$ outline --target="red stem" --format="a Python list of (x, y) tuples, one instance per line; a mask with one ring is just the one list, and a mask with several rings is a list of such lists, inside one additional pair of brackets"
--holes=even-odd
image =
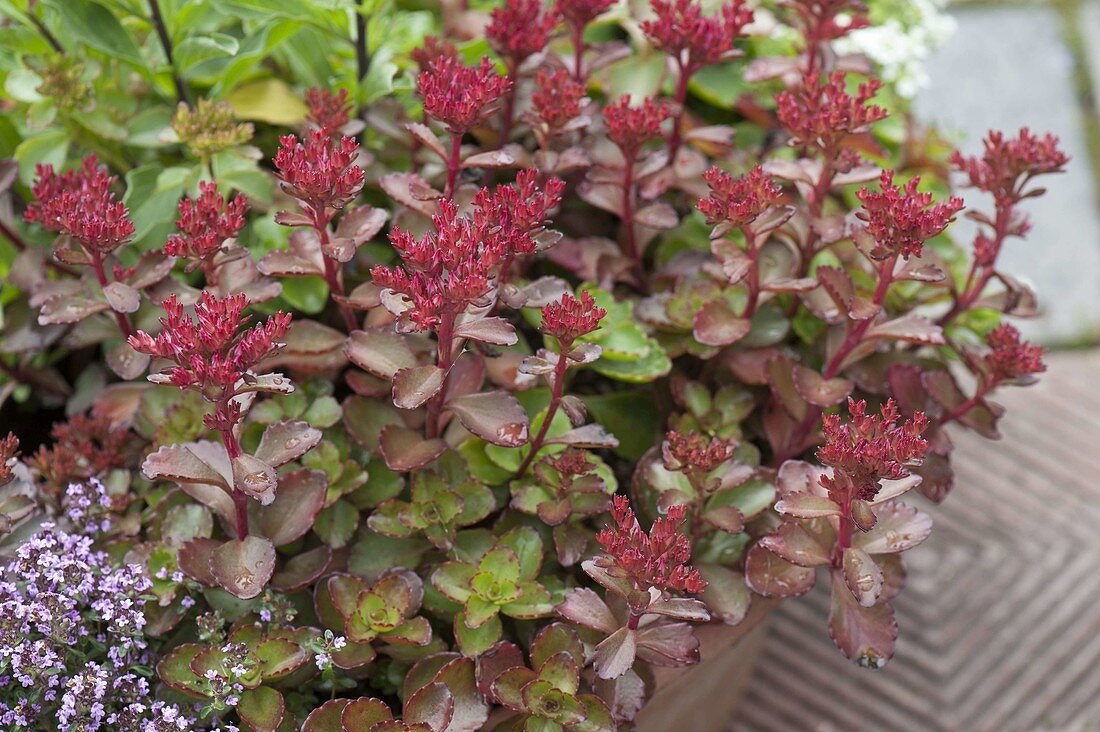
[(461, 139), (463, 135), (452, 132), (450, 154), (447, 163), (447, 178), (444, 196), (448, 198), (453, 198), (456, 180), (460, 167)]
[[(972, 265), (962, 292), (958, 294), (952, 308), (936, 322), (943, 329), (959, 315), (967, 310), (982, 293), (995, 272), (993, 265), (983, 266), (981, 275), (974, 281), (979, 267), (976, 259)], [(991, 260), (995, 262), (1008, 235), (1007, 228), (1010, 221), (1013, 206), (1012, 202), (997, 203), (994, 225), (994, 252)]]
[[(236, 488), (234, 480), (232, 494), (235, 510), (235, 526), (237, 538), (241, 540), (249, 535), (248, 503), (249, 497), (244, 493)], [(231, 462), (241, 455), (241, 449), (232, 426), (219, 430), (224, 446)], [(223, 397), (219, 405), (219, 411), (226, 412), (226, 405), (232, 396), (228, 394)]]
[(551, 398), (542, 424), (537, 434), (530, 444), (530, 451), (512, 478), (517, 479), (523, 476), (536, 457), (542, 446), (554, 417), (560, 405), (563, 393), (566, 372), (568, 368), (568, 360), (566, 355), (571, 345), (562, 343), (554, 371), (554, 380), (552, 386)]
[(575, 24), (571, 26), (571, 32), (574, 55), (574, 80), (578, 83), (585, 83), (585, 79), (582, 72), (583, 58), (585, 47), (583, 38), (584, 28)]
[[(106, 275), (104, 268), (102, 255), (95, 249), (88, 247), (85, 250), (89, 256), (98, 281), (102, 288), (106, 288), (110, 283)], [(124, 337), (128, 339), (135, 332), (127, 314), (112, 310), (117, 324)]]
[(944, 425), (957, 419), (963, 416), (972, 409), (975, 405), (992, 391), (997, 385), (997, 381), (992, 379), (987, 383), (983, 383), (973, 396), (972, 396), (940, 418), (939, 422), (940, 426)]
[(741, 317), (751, 319), (755, 313), (758, 305), (760, 291), (759, 280), (759, 241), (750, 232), (747, 227), (741, 227), (748, 246), (748, 254), (751, 260), (750, 270), (747, 276), (748, 298)]
[(437, 438), (440, 433), (440, 418), (443, 400), (446, 395), (450, 370), (453, 363), (452, 358), (453, 346), (454, 314), (444, 315), (437, 332), (437, 366), (444, 371), (444, 380), (439, 392), (429, 400), (428, 405), (426, 427), (426, 438), (431, 439)]
[(668, 139), (669, 155), (669, 166), (674, 165), (678, 151), (682, 142), (682, 127), (689, 82), (694, 70), (690, 65), (684, 65), (677, 58), (677, 65), (679, 69), (679, 76), (674, 98), (678, 108), (673, 118), (673, 125), (671, 133)]
[[(331, 294), (341, 298), (345, 297), (340, 263), (323, 254), (325, 273), (325, 279)], [(356, 316), (350, 306), (343, 302), (338, 301), (337, 305), (344, 322), (345, 329), (349, 334), (359, 328)], [(330, 241), (328, 231), (329, 219), (320, 217), (315, 214), (313, 218), (313, 226), (317, 233), (323, 251)]]
[(512, 130), (516, 97), (518, 89), (518, 63), (514, 60), (507, 61), (507, 76), (512, 82), (511, 88), (505, 98), (502, 114), (501, 130), (498, 146), (503, 148), (507, 143)]
[(624, 162), (623, 183), (622, 219), (625, 230), (625, 253), (631, 261), (641, 290), (645, 291), (645, 273), (642, 258), (642, 253), (638, 251), (634, 222), (634, 180), (635, 150), (623, 150)]

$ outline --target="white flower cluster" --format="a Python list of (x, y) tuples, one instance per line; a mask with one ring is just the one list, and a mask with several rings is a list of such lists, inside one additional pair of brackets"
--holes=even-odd
[(930, 82), (924, 65), (929, 56), (948, 41), (955, 31), (957, 24), (954, 18), (943, 11), (948, 0), (907, 0), (902, 17), (891, 17), (870, 27), (857, 29), (834, 43), (839, 53), (863, 53), (879, 66), (883, 80), (893, 85), (899, 95), (905, 98), (912, 98)]

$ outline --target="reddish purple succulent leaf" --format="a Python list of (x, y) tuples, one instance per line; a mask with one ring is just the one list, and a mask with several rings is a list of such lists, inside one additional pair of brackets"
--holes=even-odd
[(458, 325), (453, 333), (457, 337), (463, 337), (482, 342), (496, 345), (507, 346), (514, 345), (518, 340), (518, 336), (513, 325), (502, 318), (494, 316), (469, 320)]
[(760, 545), (789, 562), (804, 567), (811, 567), (823, 566), (832, 562), (828, 550), (815, 536), (807, 531), (798, 521), (785, 521), (772, 533), (760, 538)]
[(637, 652), (637, 642), (636, 631), (623, 627), (614, 632), (597, 645), (593, 664), (599, 677), (605, 679), (612, 679), (621, 676), (632, 668)]
[(716, 300), (707, 303), (697, 312), (694, 319), (693, 334), (695, 339), (702, 344), (716, 347), (725, 346), (735, 343), (743, 338), (751, 331), (752, 325), (749, 319), (738, 317), (724, 300)]
[(815, 570), (793, 564), (757, 543), (750, 549), (746, 560), (745, 571), (746, 585), (755, 592), (766, 597), (792, 597), (806, 593), (814, 586)]
[(815, 370), (796, 364), (793, 370), (793, 385), (800, 395), (809, 403), (822, 408), (828, 408), (839, 404), (845, 400), (853, 389), (853, 383), (847, 379), (838, 377), (826, 380)]
[(455, 701), (453, 695), (442, 682), (434, 682), (417, 691), (404, 703), (404, 721), (408, 724), (424, 723), (433, 730), (443, 730), (447, 728), (453, 718), (455, 707)]
[(321, 431), (311, 426), (305, 421), (287, 420), (270, 425), (265, 429), (254, 456), (261, 461), (277, 468), (298, 458), (317, 445), (322, 436)]
[(878, 601), (882, 591), (883, 581), (882, 571), (869, 554), (856, 547), (850, 547), (844, 551), (843, 560), (843, 573), (847, 586), (861, 606), (872, 607)]
[(513, 395), (502, 391), (468, 394), (448, 401), (447, 406), (470, 432), (492, 444), (508, 447), (517, 447), (526, 443), (529, 437), (529, 425), (526, 413)]
[(275, 563), (275, 548), (269, 540), (251, 534), (242, 540), (229, 540), (213, 551), (210, 557), (210, 570), (218, 584), (232, 594), (242, 599), (250, 599), (259, 595), (272, 576)]
[(581, 587), (572, 590), (567, 594), (564, 601), (555, 608), (562, 617), (582, 627), (600, 631), (606, 634), (612, 633), (619, 627), (618, 623), (610, 609), (598, 593), (590, 589)]
[(637, 656), (647, 662), (654, 665), (675, 667), (693, 664), (699, 662), (699, 641), (690, 623), (656, 623), (640, 626), (636, 634), (637, 644)]
[(872, 555), (897, 553), (909, 550), (923, 542), (931, 532), (932, 526), (931, 517), (915, 508), (895, 501), (875, 506), (877, 521), (873, 529), (865, 533), (857, 533), (853, 540), (853, 545)]
[(752, 594), (746, 584), (742, 574), (717, 564), (701, 563), (695, 566), (707, 584), (700, 597), (713, 617), (728, 625), (737, 625), (743, 620), (750, 607)]
[(253, 512), (255, 519), (253, 526), (277, 547), (287, 544), (303, 536), (312, 528), (315, 518), (324, 506), (328, 489), (328, 482), (326, 474), (318, 470), (301, 469), (279, 476), (276, 498), (270, 505), (254, 507)]
[(393, 377), (392, 388), (393, 403), (401, 409), (414, 409), (420, 406), (439, 393), (443, 385), (446, 375), (443, 370), (434, 365), (424, 365), (399, 370)]
[(252, 689), (246, 689), (241, 693), (236, 710), (242, 721), (246, 724), (255, 732), (275, 732), (282, 722), (285, 711), (285, 700), (280, 692), (268, 686), (260, 686)]
[(387, 465), (393, 471), (404, 472), (423, 467), (434, 461), (447, 450), (447, 445), (443, 440), (437, 439), (426, 440), (419, 432), (394, 425), (389, 425), (382, 429), (380, 436), (380, 449)]
[(417, 367), (417, 360), (404, 338), (391, 330), (371, 329), (372, 330), (355, 331), (351, 334), (345, 346), (345, 352), (351, 362), (375, 376), (389, 380), (400, 370)]
[(829, 633), (837, 647), (850, 659), (867, 668), (881, 668), (892, 657), (898, 630), (892, 607), (884, 601), (873, 607), (863, 607), (856, 600), (847, 586), (841, 570), (832, 570), (832, 601), (828, 624)]
[(803, 493), (787, 493), (775, 505), (776, 511), (784, 515), (805, 519), (819, 518), (829, 516), (840, 515), (841, 509), (839, 505), (830, 499), (825, 497)]

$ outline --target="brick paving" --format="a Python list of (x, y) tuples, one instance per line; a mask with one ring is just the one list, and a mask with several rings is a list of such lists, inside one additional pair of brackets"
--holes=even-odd
[(957, 488), (941, 506), (921, 506), (935, 517), (932, 537), (907, 554), (911, 580), (896, 602), (900, 634), (896, 657), (881, 671), (862, 670), (839, 655), (824, 630), (829, 596), (824, 582), (806, 597), (784, 603), (771, 619), (763, 650), (732, 732), (786, 731), (1014, 732), (1100, 730), (1100, 458), (1100, 350), (1052, 355), (1050, 370), (1038, 385), (1005, 393), (998, 400), (1008, 408), (1000, 443), (990, 443), (970, 433), (955, 432)]

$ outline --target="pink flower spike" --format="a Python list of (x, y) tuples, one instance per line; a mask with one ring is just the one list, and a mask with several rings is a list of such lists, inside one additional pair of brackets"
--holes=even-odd
[(710, 225), (726, 222), (739, 227), (750, 223), (780, 199), (782, 192), (778, 185), (757, 164), (749, 174), (736, 178), (716, 166), (709, 169), (705, 176), (711, 192), (709, 196), (698, 201), (697, 207), (704, 215)]
[(572, 28), (583, 29), (596, 18), (606, 12), (615, 4), (616, 0), (557, 0), (555, 7), (556, 10)]
[(885, 259), (895, 255), (907, 259), (912, 256), (920, 256), (924, 243), (942, 232), (964, 206), (961, 198), (952, 196), (942, 203), (932, 205), (932, 194), (918, 192), (919, 177), (914, 177), (902, 188), (893, 185), (893, 171), (884, 171), (880, 178), (880, 192), (873, 192), (865, 187), (857, 194), (864, 208), (855, 215), (866, 223), (866, 229), (876, 243), (870, 255), (877, 259)]
[(1046, 366), (1043, 360), (1045, 349), (1021, 339), (1019, 331), (1013, 325), (1005, 323), (998, 326), (987, 334), (986, 341), (991, 350), (984, 359), (994, 382), (1018, 380), (1046, 371)]
[(693, 0), (651, 0), (651, 7), (656, 15), (655, 19), (643, 22), (640, 27), (656, 48), (671, 56), (688, 75), (701, 68), (730, 58), (734, 50), (734, 42), (753, 19), (753, 10), (747, 7), (744, 0), (732, 0), (723, 4), (715, 16), (704, 16), (701, 4)]
[(357, 164), (359, 145), (354, 139), (345, 136), (336, 141), (324, 130), (314, 130), (306, 140), (300, 140), (294, 135), (286, 135), (280, 138), (281, 147), (273, 158), (281, 188), (297, 200), (320, 221), (327, 221), (328, 209), (341, 209), (357, 196), (364, 184), (364, 172)]
[(1025, 194), (1021, 187), (1031, 178), (1039, 175), (1062, 172), (1070, 158), (1058, 148), (1059, 139), (1051, 134), (1040, 137), (1033, 134), (1025, 127), (1020, 130), (1016, 138), (1008, 140), (1002, 132), (990, 131), (984, 142), (984, 152), (982, 156), (966, 157), (956, 150), (951, 159), (952, 166), (967, 175), (971, 186), (990, 193), (999, 201), (1010, 201)]
[(869, 103), (881, 87), (881, 81), (871, 79), (859, 85), (855, 97), (846, 92), (846, 75), (842, 72), (833, 72), (824, 84), (816, 72), (805, 77), (799, 90), (781, 92), (776, 96), (777, 112), (780, 123), (791, 133), (793, 145), (816, 146), (822, 149), (835, 147), (845, 136), (867, 132), (873, 123), (885, 118), (888, 114), (883, 108)]
[(577, 82), (563, 69), (552, 70), (543, 67), (536, 76), (536, 88), (531, 97), (532, 106), (531, 115), (534, 119), (543, 123), (554, 132), (578, 116), (581, 110), (581, 103), (586, 94), (585, 86)]
[(306, 103), (310, 109), (307, 119), (314, 126), (331, 134), (337, 133), (349, 122), (353, 104), (349, 101), (347, 89), (341, 89), (335, 94), (329, 90), (314, 87), (307, 90), (305, 97)]
[(622, 151), (624, 158), (631, 160), (635, 159), (645, 142), (661, 134), (661, 126), (671, 113), (668, 103), (663, 100), (657, 101), (647, 97), (639, 106), (631, 106), (631, 96), (627, 94), (622, 96), (618, 101), (604, 107), (602, 111), (606, 124), (608, 136)]
[(439, 56), (420, 75), (418, 82), (418, 91), (424, 102), (425, 113), (445, 125), (450, 134), (461, 135), (495, 111), (498, 102), (511, 88), (511, 81), (501, 76), (494, 70), (492, 62), (486, 57), (475, 67), (464, 66), (456, 57)]
[(179, 218), (176, 223), (179, 233), (170, 236), (164, 248), (166, 255), (200, 261), (208, 261), (220, 250), (226, 240), (235, 239), (245, 224), (244, 215), (248, 208), (247, 199), (240, 193), (227, 202), (223, 199), (216, 182), (200, 182), (200, 195), (195, 199), (185, 198), (178, 204)]
[(866, 402), (848, 398), (849, 420), (843, 423), (839, 414), (828, 414), (823, 417), (823, 431), (825, 442), (817, 451), (817, 457), (825, 465), (833, 468), (833, 475), (821, 477), (821, 482), (833, 495), (844, 496), (849, 486), (857, 491), (850, 497), (872, 500), (879, 490), (881, 480), (896, 480), (909, 476), (909, 467), (920, 462), (929, 446), (921, 436), (930, 422), (922, 412), (916, 412), (911, 420), (900, 424), (900, 415), (892, 398), (881, 407), (880, 415), (866, 414)]
[(511, 69), (516, 69), (529, 57), (541, 51), (546, 47), (551, 33), (558, 22), (557, 10), (544, 8), (541, 0), (505, 0), (505, 4), (492, 10), (490, 24), (485, 28), (485, 34), (491, 47), (507, 60)]
[(606, 309), (597, 306), (594, 299), (587, 291), (583, 291), (579, 299), (567, 292), (558, 303), (551, 303), (543, 307), (541, 331), (556, 338), (561, 345), (563, 350), (567, 349), (579, 338), (597, 330), (601, 319), (606, 316)]
[(691, 558), (691, 543), (681, 530), (686, 518), (686, 507), (680, 504), (670, 507), (666, 516), (655, 520), (648, 534), (641, 528), (626, 496), (616, 495), (613, 500), (612, 513), (615, 524), (601, 529), (596, 539), (604, 548), (613, 564), (630, 578), (637, 590), (645, 592), (651, 587), (659, 590), (696, 594), (702, 591), (707, 585), (697, 570), (688, 565)]
[(80, 167), (58, 174), (51, 165), (37, 165), (36, 170), (37, 176), (31, 190), (36, 200), (27, 207), (24, 216), (26, 221), (40, 223), (46, 230), (70, 236), (86, 248), (97, 251), (101, 255), (109, 253), (130, 239), (135, 229), (127, 208), (110, 189), (117, 179), (109, 174), (106, 168), (99, 165), (97, 157), (93, 153), (84, 158)]

